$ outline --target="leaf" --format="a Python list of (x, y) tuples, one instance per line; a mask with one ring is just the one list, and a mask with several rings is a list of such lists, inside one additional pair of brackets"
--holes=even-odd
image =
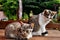
[(0, 0), (1, 3), (3, 0)]
[(60, 3), (60, 0), (52, 0), (55, 1), (53, 2)]
[(15, 2), (12, 0), (7, 0), (8, 4), (10, 2)]
[(14, 8), (16, 6), (10, 6), (10, 8)]
[(28, 19), (28, 15), (24, 12), (23, 20), (24, 19)]
[(17, 4), (17, 2), (15, 1), (12, 3)]

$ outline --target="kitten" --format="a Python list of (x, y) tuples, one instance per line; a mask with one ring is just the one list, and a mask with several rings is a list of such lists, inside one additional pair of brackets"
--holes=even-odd
[(16, 37), (16, 40), (26, 39), (30, 39), (32, 36), (32, 32), (34, 24), (32, 22), (31, 24), (23, 23), (22, 24), (18, 22), (12, 22), (14, 23), (10, 23), (10, 24), (6, 26), (5, 30), (5, 34), (6, 38), (14, 38), (15, 39)]
[(32, 22), (34, 23), (34, 26), (33, 33), (31, 34), (36, 35), (40, 35), (47, 36), (48, 33), (45, 27), (46, 27), (46, 26), (53, 18), (57, 12), (46, 9), (43, 11), (43, 12), (37, 15), (30, 16), (32, 17), (29, 19), (29, 23), (33, 23)]

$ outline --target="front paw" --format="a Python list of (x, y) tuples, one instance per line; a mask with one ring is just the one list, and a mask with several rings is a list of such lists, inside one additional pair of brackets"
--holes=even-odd
[(43, 33), (42, 32), (42, 36), (48, 36), (48, 32), (47, 31)]
[(20, 38), (18, 37), (14, 40), (29, 40), (26, 38)]

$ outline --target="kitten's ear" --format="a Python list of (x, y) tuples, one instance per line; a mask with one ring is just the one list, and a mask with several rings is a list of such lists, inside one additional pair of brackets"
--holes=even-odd
[(20, 21), (21, 24), (24, 24), (22, 23), (24, 22)]
[(34, 23), (31, 23), (31, 27), (34, 28)]
[(48, 14), (48, 9), (46, 9), (43, 11), (44, 15)]
[(52, 12), (54, 15), (58, 13), (56, 11), (52, 11)]

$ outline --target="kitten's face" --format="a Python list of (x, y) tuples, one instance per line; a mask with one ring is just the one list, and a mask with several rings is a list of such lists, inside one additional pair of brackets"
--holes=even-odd
[(50, 19), (51, 19), (58, 13), (55, 11), (53, 11), (46, 9), (44, 11), (44, 16)]
[(22, 23), (22, 26), (19, 30), (19, 31), (21, 35), (19, 35), (23, 38), (26, 38), (29, 34), (30, 36), (30, 34), (33, 30), (33, 28), (34, 24), (28, 24), (24, 23), (23, 25)]

